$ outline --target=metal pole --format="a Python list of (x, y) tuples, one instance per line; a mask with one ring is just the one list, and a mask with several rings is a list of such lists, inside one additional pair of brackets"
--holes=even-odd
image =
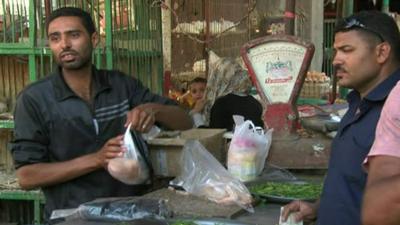
[(382, 12), (383, 12), (388, 14), (389, 12), (389, 4), (390, 0), (383, 0), (382, 8)]
[[(210, 29), (211, 17), (210, 13), (211, 8), (210, 3), (211, 5), (210, 0), (204, 0), (203, 10), (204, 14), (206, 27), (205, 31), (205, 35), (204, 40), (206, 41), (204, 44), (204, 53), (203, 51), (204, 58), (206, 58), (208, 59), (209, 55), (208, 53), (210, 45), (209, 42), (211, 37), (210, 36)], [(206, 78), (208, 78), (209, 68), (208, 60), (207, 60), (206, 65)]]
[(289, 35), (294, 35), (294, 29), (295, 11), (295, 0), (286, 0), (286, 6), (284, 15), (285, 27), (285, 33)]
[(113, 53), (112, 49), (113, 39), (112, 41), (113, 36), (112, 27), (113, 27), (112, 20), (112, 9), (111, 0), (106, 0), (104, 4), (105, 4), (105, 17), (106, 31), (105, 29), (106, 35), (105, 51), (106, 55), (106, 68), (109, 69), (113, 69)]
[[(37, 29), (35, 21), (36, 19), (36, 6), (35, 1), (31, 1), (29, 5), (29, 38), (30, 42), (29, 44), (31, 49), (35, 49), (36, 47), (36, 29)], [(29, 59), (28, 63), (29, 67), (29, 79), (31, 82), (36, 80), (37, 79), (36, 74), (36, 69), (35, 54), (33, 50), (32, 52), (30, 52), (28, 57)]]
[[(352, 0), (344, 0), (344, 2), (342, 12), (342, 18), (349, 16), (352, 14), (353, 14), (354, 6), (354, 1)], [(339, 95), (341, 98), (345, 98), (345, 97), (349, 91), (347, 88), (340, 87), (339, 91)]]
[(352, 0), (345, 0), (343, 1), (342, 18), (345, 17), (349, 16), (349, 15), (353, 14), (354, 6), (354, 1)]
[(51, 3), (50, 1), (52, 0), (45, 0), (45, 16), (46, 18), (50, 15), (52, 10), (51, 9)]

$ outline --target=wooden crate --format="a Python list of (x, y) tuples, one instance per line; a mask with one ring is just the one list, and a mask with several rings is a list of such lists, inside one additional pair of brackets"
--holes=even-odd
[(11, 171), (13, 170), (13, 160), (11, 156), (10, 151), (8, 148), (9, 142), (12, 141), (13, 135), (13, 133), (11, 129), (0, 129), (0, 170)]
[(178, 137), (172, 138), (157, 138), (148, 140), (150, 157), (155, 175), (166, 177), (174, 177), (180, 174), (181, 169), (180, 160), (183, 148), (187, 140), (192, 139), (198, 140), (213, 156), (223, 164), (226, 162), (225, 142), (223, 136), (225, 129), (197, 129), (184, 130)]
[(303, 98), (310, 98), (327, 99), (330, 91), (330, 85), (329, 81), (325, 82), (318, 82), (320, 83), (314, 82), (305, 82), (301, 90), (300, 97)]
[(15, 101), (16, 97), (21, 90), (29, 83), (28, 70), (27, 55), (20, 55), (16, 56), (0, 56), (0, 96), (7, 98), (11, 102), (8, 110), (9, 112), (13, 111)]

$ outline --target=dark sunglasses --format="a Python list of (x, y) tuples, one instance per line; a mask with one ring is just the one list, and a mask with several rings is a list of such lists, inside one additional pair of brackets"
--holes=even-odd
[(357, 28), (362, 29), (375, 35), (382, 41), (380, 42), (384, 42), (385, 40), (382, 35), (378, 32), (368, 27), (364, 24), (358, 20), (354, 18), (350, 18), (352, 19), (346, 19), (344, 20), (345, 24), (345, 29), (349, 29)]

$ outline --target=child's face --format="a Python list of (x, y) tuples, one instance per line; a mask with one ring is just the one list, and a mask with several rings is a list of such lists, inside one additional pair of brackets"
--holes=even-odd
[(192, 83), (190, 86), (190, 92), (192, 96), (195, 101), (199, 100), (203, 98), (206, 87), (206, 84), (201, 82), (196, 82), (198, 83)]

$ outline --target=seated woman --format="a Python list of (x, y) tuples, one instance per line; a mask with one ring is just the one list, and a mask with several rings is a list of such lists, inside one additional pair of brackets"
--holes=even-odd
[(262, 116), (263, 108), (259, 101), (249, 94), (252, 85), (247, 73), (235, 60), (227, 58), (218, 58), (214, 64), (210, 64), (211, 69), (206, 91), (206, 97), (207, 101), (204, 109), (206, 118), (208, 118), (210, 128), (224, 128), (231, 132), (235, 126), (232, 116), (235, 115), (241, 115), (247, 120), (251, 120), (254, 124), (256, 126), (264, 127)]

